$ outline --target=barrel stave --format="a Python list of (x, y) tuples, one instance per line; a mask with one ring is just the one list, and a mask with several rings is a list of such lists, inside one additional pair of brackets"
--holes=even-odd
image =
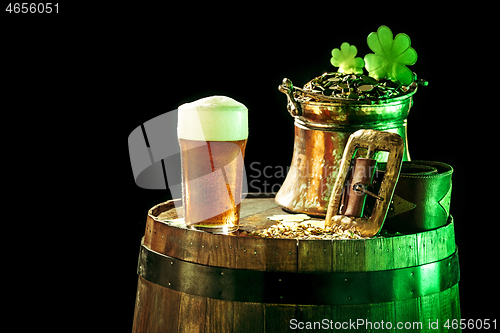
[[(157, 217), (161, 214), (177, 217), (173, 202), (156, 205), (148, 214), (143, 245), (154, 251), (181, 260), (207, 266), (267, 272), (318, 273), (357, 273), (405, 269), (440, 261), (454, 254), (456, 250), (453, 219), (445, 226), (429, 231), (392, 237), (352, 240), (314, 240), (272, 239), (210, 234), (171, 225)], [(376, 289), (393, 294), (394, 299), (389, 302), (361, 304), (350, 304), (362, 299), (361, 295), (342, 293), (343, 288), (337, 289), (343, 304), (287, 304), (286, 299), (293, 300), (294, 291), (310, 288), (312, 296), (316, 287), (303, 279), (298, 283), (287, 281), (282, 304), (235, 301), (198, 296), (174, 290), (151, 282), (139, 275), (135, 310), (133, 332), (275, 332), (290, 331), (292, 318), (299, 322), (309, 322), (323, 325), (348, 322), (361, 318), (372, 323), (390, 322), (394, 325), (399, 322), (421, 322), (425, 330), (430, 321), (460, 318), (458, 283), (446, 285), (446, 277), (440, 277), (446, 289), (413, 298), (403, 279), (400, 286), (387, 285), (387, 281), (365, 281), (379, 285)], [(278, 213), (268, 199), (247, 199), (242, 202), (243, 229), (267, 228), (271, 222), (265, 217)], [(265, 201), (262, 212), (258, 212), (258, 200)], [(251, 203), (252, 212), (245, 212), (245, 203)], [(245, 292), (252, 293), (252, 285), (248, 285)], [(342, 279), (341, 283), (351, 283)]]

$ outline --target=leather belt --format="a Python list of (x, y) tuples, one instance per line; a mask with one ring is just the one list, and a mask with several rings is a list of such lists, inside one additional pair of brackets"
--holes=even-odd
[[(427, 161), (405, 161), (403, 163), (399, 178), (384, 224), (383, 229), (392, 231), (403, 232), (419, 232), (433, 229), (446, 225), (450, 213), (450, 201), (452, 189), (452, 178), (453, 168), (449, 165), (441, 162)], [(379, 163), (379, 168), (382, 172), (378, 171), (375, 177), (378, 179), (383, 175), (384, 163)]]

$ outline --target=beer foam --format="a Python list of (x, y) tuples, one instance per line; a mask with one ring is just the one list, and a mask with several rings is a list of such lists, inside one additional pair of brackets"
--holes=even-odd
[(246, 106), (229, 97), (223, 96), (212, 96), (179, 106), (178, 111), (178, 123), (177, 130), (179, 138), (190, 140), (207, 141), (234, 141), (247, 139), (248, 135), (248, 110)]

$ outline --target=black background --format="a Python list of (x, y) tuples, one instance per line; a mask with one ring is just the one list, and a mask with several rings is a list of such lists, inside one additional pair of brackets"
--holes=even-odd
[[(8, 208), (16, 215), (5, 227), (5, 233), (15, 246), (28, 252), (33, 263), (44, 268), (11, 276), (15, 280), (25, 281), (42, 295), (35, 300), (40, 305), (57, 295), (58, 305), (46, 313), (41, 305), (36, 307), (46, 321), (72, 322), (75, 328), (86, 324), (108, 330), (124, 326), (124, 331), (131, 331), (137, 280), (136, 267), (140, 241), (144, 231), (147, 211), (153, 205), (171, 199), (168, 190), (143, 190), (135, 185), (128, 153), (127, 137), (137, 126), (184, 103), (215, 94), (229, 96), (247, 105), (249, 112), (249, 136), (245, 160), (250, 181), (257, 175), (249, 166), (253, 161), (277, 171), (290, 165), (293, 145), (293, 120), (286, 110), (286, 97), (276, 89), (285, 76), (300, 86), (313, 77), (335, 69), (330, 63), (331, 51), (345, 41), (357, 46), (360, 57), (370, 52), (365, 37), (384, 23), (395, 33), (408, 33), (419, 59), (411, 69), (430, 84), (418, 89), (408, 121), (409, 150), (413, 160), (437, 160), (454, 166), (451, 212), (455, 219), (456, 242), (459, 248), (461, 271), (460, 291), (462, 318), (496, 318), (495, 303), (498, 296), (496, 278), (498, 230), (495, 132), (498, 88), (494, 35), (497, 30), (473, 22), (489, 23), (484, 14), (460, 7), (450, 13), (429, 8), (391, 8), (399, 13), (391, 14), (381, 6), (340, 9), (333, 5), (310, 4), (275, 8), (241, 5), (217, 8), (211, 5), (172, 6), (101, 8), (68, 8), (57, 16), (15, 16), (2, 13), (1, 54), (3, 73), (0, 77), (6, 119), (4, 137), (4, 175), (11, 185)], [(27, 268), (24, 261), (11, 259), (16, 266)], [(271, 185), (281, 183), (283, 178), (268, 180)]]

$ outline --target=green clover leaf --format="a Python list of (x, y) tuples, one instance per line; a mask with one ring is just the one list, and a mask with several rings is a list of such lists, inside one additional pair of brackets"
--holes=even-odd
[(331, 62), (334, 67), (339, 67), (338, 72), (342, 73), (351, 74), (363, 74), (363, 68), (365, 64), (362, 58), (356, 57), (357, 53), (357, 48), (353, 45), (343, 42), (340, 49), (336, 48), (332, 50), (332, 55)]
[(394, 82), (398, 82), (402, 85), (410, 85), (413, 81), (413, 72), (405, 65), (412, 65), (416, 63), (417, 59), (417, 52), (410, 46), (411, 42), (409, 36), (403, 33), (397, 34), (393, 41), (392, 31), (386, 26), (380, 26), (377, 31), (370, 33), (367, 39), (368, 46), (374, 53), (367, 54), (364, 59), (368, 71), (370, 76), (379, 79), (387, 77)]

